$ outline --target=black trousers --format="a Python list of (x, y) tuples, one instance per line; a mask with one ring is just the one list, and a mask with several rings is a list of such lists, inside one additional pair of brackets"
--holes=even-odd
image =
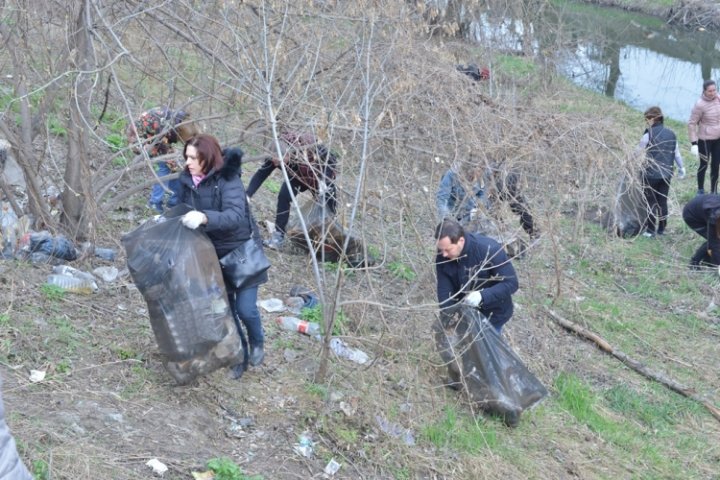
[(704, 184), (705, 176), (709, 162), (710, 166), (710, 193), (717, 193), (718, 180), (720, 169), (720, 139), (698, 141), (699, 163), (697, 174), (698, 189), (704, 189)]
[(663, 233), (666, 227), (668, 215), (668, 195), (670, 187), (670, 179), (643, 179), (643, 191), (648, 207), (648, 213), (645, 225), (645, 230), (654, 234), (657, 228), (657, 233)]
[[(275, 224), (276, 230), (285, 233), (290, 213), (290, 207), (292, 199), (287, 183), (283, 183), (279, 192), (277, 200)], [(334, 183), (328, 184), (328, 191), (322, 196), (325, 198), (320, 198), (319, 192), (314, 191), (293, 177), (290, 182), (293, 195), (309, 190), (311, 190), (316, 201), (324, 203), (330, 213), (335, 215), (337, 206), (336, 195), (336, 191)]]

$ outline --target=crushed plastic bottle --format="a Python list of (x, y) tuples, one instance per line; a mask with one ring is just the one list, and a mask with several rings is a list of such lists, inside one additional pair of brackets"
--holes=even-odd
[(47, 284), (54, 285), (68, 291), (77, 293), (90, 294), (98, 289), (97, 284), (93, 281), (64, 274), (50, 274), (47, 279)]
[(304, 457), (309, 458), (313, 456), (314, 450), (314, 443), (307, 433), (305, 433), (301, 435), (300, 434), (298, 443), (294, 447), (294, 451)]
[(364, 364), (368, 362), (369, 356), (364, 352), (360, 350), (348, 347), (340, 338), (332, 338), (330, 342), (330, 349), (338, 356), (347, 359), (359, 364)]
[[(82, 271), (67, 265), (58, 265), (53, 267), (53, 273), (48, 279), (48, 283), (56, 285), (67, 290), (82, 293), (90, 293), (98, 290), (98, 286), (93, 275), (90, 273)], [(57, 277), (50, 281), (51, 277)]]
[(310, 322), (291, 316), (281, 316), (276, 319), (277, 324), (286, 330), (295, 331), (311, 336), (320, 336), (320, 325), (314, 322)]

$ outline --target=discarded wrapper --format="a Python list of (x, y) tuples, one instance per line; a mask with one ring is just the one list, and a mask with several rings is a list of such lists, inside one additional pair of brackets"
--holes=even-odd
[(157, 459), (158, 458), (153, 458), (146, 463), (146, 466), (148, 466), (152, 468), (154, 473), (158, 475), (163, 475), (168, 469), (168, 467)]

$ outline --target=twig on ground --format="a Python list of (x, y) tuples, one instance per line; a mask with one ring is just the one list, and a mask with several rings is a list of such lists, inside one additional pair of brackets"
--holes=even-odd
[(710, 400), (699, 394), (692, 388), (681, 384), (669, 378), (662, 373), (653, 371), (646, 366), (622, 352), (613, 348), (607, 341), (600, 336), (573, 322), (563, 318), (553, 311), (545, 307), (544, 309), (551, 319), (564, 328), (581, 336), (582, 338), (593, 341), (600, 349), (610, 354), (618, 359), (624, 364), (646, 377), (662, 384), (674, 391), (701, 404), (720, 422), (720, 410), (712, 404)]

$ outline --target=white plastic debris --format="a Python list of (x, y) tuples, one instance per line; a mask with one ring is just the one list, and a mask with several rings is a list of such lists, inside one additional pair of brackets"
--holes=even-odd
[(30, 372), (30, 376), (29, 378), (31, 382), (36, 383), (44, 380), (46, 375), (46, 371), (35, 370), (31, 370)]
[(271, 313), (285, 311), (286, 307), (282, 299), (275, 298), (271, 298), (258, 301), (258, 305), (266, 311)]
[(341, 466), (333, 457), (328, 463), (325, 468), (324, 470), (325, 474), (332, 476), (333, 475), (338, 472)]
[(340, 339), (335, 337), (330, 340), (330, 347), (333, 352), (340, 357), (347, 359), (359, 364), (364, 364), (368, 362), (369, 358), (367, 354), (360, 350), (351, 348)]
[(147, 466), (152, 468), (154, 473), (161, 476), (168, 470), (168, 467), (157, 459), (158, 458), (153, 458), (146, 463), (146, 467)]

